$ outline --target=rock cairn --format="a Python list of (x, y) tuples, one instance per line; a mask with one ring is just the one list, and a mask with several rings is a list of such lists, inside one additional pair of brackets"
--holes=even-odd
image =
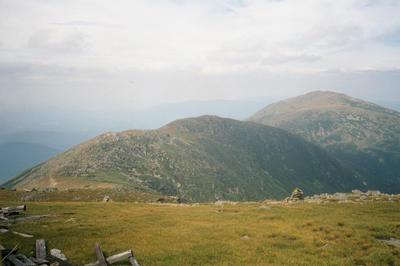
[(289, 202), (293, 202), (302, 201), (304, 199), (304, 195), (303, 191), (299, 188), (295, 188), (292, 193), (290, 197), (288, 199)]

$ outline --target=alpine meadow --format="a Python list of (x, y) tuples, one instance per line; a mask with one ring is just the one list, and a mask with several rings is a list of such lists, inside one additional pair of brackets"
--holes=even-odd
[(212, 265), (400, 265), (400, 2), (391, 0), (221, 0), (91, 1), (0, 0), (0, 264), (5, 266)]

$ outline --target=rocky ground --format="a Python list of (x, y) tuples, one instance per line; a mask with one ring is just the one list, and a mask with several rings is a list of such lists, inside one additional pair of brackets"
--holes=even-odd
[[(106, 201), (149, 203), (187, 205), (200, 204), (195, 202), (182, 204), (179, 198), (171, 196), (167, 196), (158, 194), (151, 194), (129, 190), (119, 189), (100, 189), (96, 190), (84, 189), (79, 190), (51, 191), (33, 190), (35, 191), (22, 191), (0, 190), (0, 201), (19, 202), (44, 202), (63, 201), (86, 202), (92, 202), (105, 201), (105, 198), (110, 198)], [(347, 193), (337, 193), (331, 194), (325, 193), (306, 197), (301, 189), (295, 188), (290, 196), (283, 200), (267, 199), (261, 202), (268, 204), (282, 204), (305, 203), (315, 203), (319, 204), (328, 203), (351, 203), (400, 202), (400, 194), (389, 194), (378, 191), (371, 191), (363, 192), (359, 190), (355, 190)], [(214, 205), (235, 205), (241, 203), (237, 201), (217, 200)]]
[(339, 193), (329, 194), (325, 193), (325, 194), (316, 195), (304, 198), (304, 202), (324, 203), (327, 202), (344, 202), (342, 203), (351, 202), (377, 202), (381, 201), (396, 202), (400, 202), (400, 194), (389, 194), (383, 193), (379, 191), (371, 191), (363, 192), (359, 190), (354, 190), (350, 193)]
[(271, 204), (282, 204), (305, 203), (315, 203), (319, 204), (328, 203), (362, 203), (385, 202), (400, 202), (400, 194), (391, 194), (383, 193), (379, 191), (371, 191), (363, 192), (359, 190), (353, 190), (349, 193), (337, 193), (331, 194), (325, 193), (317, 195), (309, 196), (304, 197), (304, 195), (300, 189), (296, 188), (290, 196), (281, 201), (272, 200), (268, 199), (264, 201), (264, 203)]

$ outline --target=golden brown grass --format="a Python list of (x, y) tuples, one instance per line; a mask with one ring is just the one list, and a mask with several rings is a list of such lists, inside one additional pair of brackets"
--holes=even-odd
[(62, 250), (73, 263), (80, 265), (95, 260), (94, 245), (98, 241), (105, 252), (109, 255), (132, 248), (142, 265), (400, 265), (400, 252), (398, 248), (390, 247), (376, 240), (377, 238), (400, 237), (400, 203), (342, 204), (332, 203), (320, 205), (314, 204), (279, 205), (269, 206), (258, 203), (247, 203), (219, 206), (212, 204), (190, 206), (143, 204), (113, 202), (109, 203), (83, 202), (43, 202), (41, 203), (28, 203), (28, 214), (50, 214), (55, 216), (44, 220), (18, 223), (13, 226), (14, 230), (36, 235), (34, 239), (25, 239), (11, 234), (0, 235), (0, 243), (9, 247), (20, 242), (26, 252), (33, 250), (35, 238), (45, 238), (50, 248), (56, 247)]

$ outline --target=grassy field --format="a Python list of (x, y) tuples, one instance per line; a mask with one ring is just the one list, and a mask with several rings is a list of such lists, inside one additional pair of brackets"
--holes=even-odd
[[(27, 214), (50, 214), (52, 217), (37, 221), (25, 221), (12, 225), (12, 229), (19, 232), (34, 234), (34, 238), (23, 238), (10, 233), (0, 234), (0, 244), (9, 247), (19, 243), (26, 254), (33, 253), (35, 238), (46, 238), (49, 248), (60, 248), (74, 265), (81, 265), (95, 260), (94, 246), (96, 242), (100, 243), (105, 253), (109, 255), (133, 248), (139, 262), (143, 265), (400, 265), (400, 249), (384, 245), (376, 238), (400, 238), (400, 203), (339, 204), (316, 204), (268, 205), (261, 203), (242, 203), (234, 205), (226, 204), (220, 207), (214, 204), (194, 205), (182, 205), (110, 202), (112, 203), (92, 202), (36, 202), (27, 204)], [(3, 196), (1, 206), (13, 204)]]
[(155, 202), (162, 197), (166, 202), (174, 200), (172, 198), (164, 195), (147, 193), (130, 190), (101, 189), (75, 189), (73, 190), (62, 190), (54, 192), (26, 192), (22, 191), (0, 190), (0, 203), (12, 203), (24, 201), (47, 202), (97, 202), (102, 201), (105, 195), (109, 196), (113, 200), (119, 202), (136, 202), (134, 203)]

